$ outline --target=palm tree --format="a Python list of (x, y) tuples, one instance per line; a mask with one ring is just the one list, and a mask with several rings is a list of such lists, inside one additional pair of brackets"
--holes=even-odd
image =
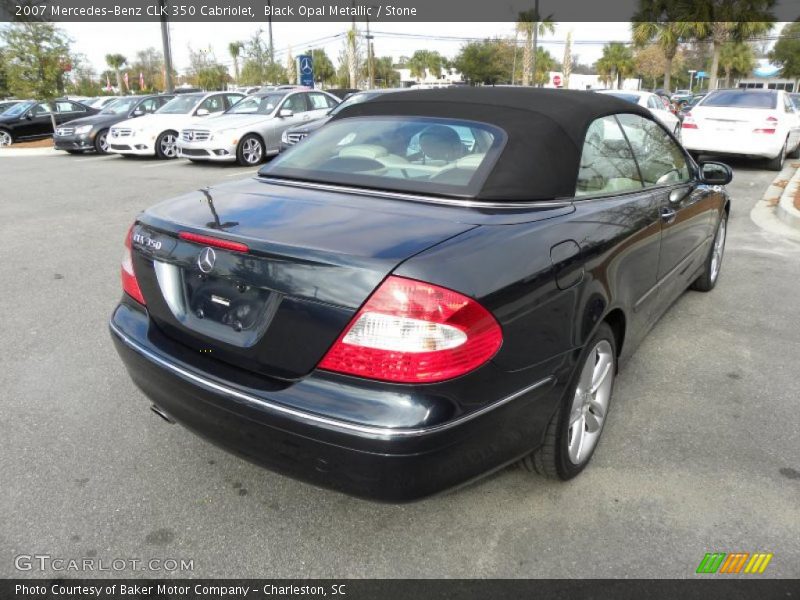
[(120, 70), (127, 61), (127, 59), (124, 55), (118, 54), (106, 54), (105, 59), (108, 65), (115, 73), (118, 88), (120, 95), (123, 91), (122, 80)]
[(435, 51), (423, 50), (417, 50), (407, 61), (406, 66), (410, 71), (411, 76), (417, 79), (424, 79), (428, 72), (436, 78), (441, 77), (442, 68), (446, 65), (446, 61), (442, 55)]
[(622, 85), (622, 80), (627, 76), (633, 73), (635, 68), (632, 51), (629, 47), (620, 42), (612, 42), (607, 44), (603, 47), (602, 56), (597, 62), (597, 69), (604, 81), (616, 81), (616, 89), (621, 89)]
[(228, 49), (229, 53), (233, 60), (235, 79), (235, 81), (238, 85), (240, 76), (239, 73), (239, 59), (244, 44), (240, 41), (236, 41), (228, 44)]
[(657, 6), (658, 0), (642, 0), (642, 9), (637, 13), (631, 26), (632, 32), (632, 38), (636, 47), (641, 48), (651, 43), (655, 43), (660, 49), (665, 59), (664, 70), (664, 89), (669, 90), (671, 86), (672, 63), (677, 53), (680, 43), (684, 38), (691, 37), (697, 32), (695, 23), (673, 20), (669, 14), (663, 15), (667, 20), (662, 21), (654, 20), (640, 20), (654, 17)]
[(540, 21), (538, 12), (534, 9), (518, 13), (517, 27), (517, 31), (525, 35), (525, 40), (523, 56), (523, 64), (522, 85), (526, 86), (531, 84), (533, 79), (533, 44), (534, 30), (538, 36), (542, 36), (546, 33), (555, 33), (555, 24), (552, 20), (551, 15)]
[(755, 65), (754, 55), (751, 47), (747, 44), (743, 42), (730, 42), (723, 45), (720, 52), (719, 64), (725, 73), (725, 87), (731, 86), (731, 74), (734, 73), (740, 75), (749, 73)]
[(778, 0), (727, 0), (723, 2), (716, 0), (674, 0), (676, 7), (676, 14), (679, 20), (693, 23), (696, 39), (711, 41), (713, 49), (709, 80), (709, 89), (716, 89), (722, 47), (725, 43), (740, 41), (769, 32), (775, 19), (771, 11)]

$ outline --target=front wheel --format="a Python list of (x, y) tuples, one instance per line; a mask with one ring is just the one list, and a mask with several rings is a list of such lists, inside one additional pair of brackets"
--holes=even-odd
[(241, 140), (237, 148), (236, 156), (238, 164), (244, 166), (253, 166), (261, 163), (264, 157), (264, 147), (263, 142), (259, 136), (252, 134), (247, 134)]
[(10, 146), (13, 142), (13, 138), (10, 132), (6, 130), (0, 129), (0, 147), (6, 147)]
[(106, 129), (97, 133), (95, 137), (94, 144), (95, 151), (99, 154), (103, 154), (104, 155), (109, 153), (109, 146), (107, 138), (108, 134), (108, 130)]
[(164, 131), (157, 137), (155, 150), (157, 158), (162, 159), (173, 159), (177, 157), (177, 132), (173, 131)]
[(608, 324), (602, 323), (581, 354), (578, 362), (579, 368), (566, 392), (559, 408), (549, 423), (542, 446), (521, 461), (522, 468), (554, 479), (569, 480), (576, 476), (587, 466), (598, 444), (608, 412), (616, 373), (616, 340), (613, 332)]
[(706, 292), (711, 290), (715, 287), (720, 271), (725, 247), (727, 227), (727, 213), (723, 212), (717, 230), (715, 237), (705, 263), (703, 273), (698, 279), (693, 282), (692, 289), (699, 291)]

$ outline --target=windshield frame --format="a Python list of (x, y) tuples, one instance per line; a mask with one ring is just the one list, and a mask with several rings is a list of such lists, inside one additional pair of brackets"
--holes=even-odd
[[(282, 180), (300, 185), (304, 183), (344, 187), (367, 191), (385, 192), (412, 195), (453, 198), (480, 201), (478, 196), (489, 175), (497, 163), (509, 139), (508, 133), (498, 125), (471, 119), (467, 119), (417, 115), (365, 115), (350, 118), (333, 120), (302, 144), (292, 146), (265, 165), (258, 172), (259, 177)], [(469, 182), (465, 185), (445, 184), (421, 180), (422, 185), (414, 185), (414, 180), (382, 176), (360, 175), (352, 172), (316, 171), (286, 167), (281, 169), (281, 163), (319, 140), (323, 131), (329, 136), (336, 128), (363, 121), (384, 121), (427, 122), (435, 124), (484, 129), (493, 136), (491, 147), (485, 152), (485, 157), (473, 172)], [(405, 186), (397, 185), (406, 182)]]

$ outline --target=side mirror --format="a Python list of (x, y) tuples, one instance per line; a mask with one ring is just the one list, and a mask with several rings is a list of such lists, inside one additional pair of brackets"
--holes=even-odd
[(145, 111), (144, 110), (140, 108), (136, 108), (132, 113), (132, 117), (139, 117), (144, 115), (145, 113)]
[(31, 112), (27, 112), (24, 118), (30, 120), (32, 120), (34, 117), (33, 113)]
[(281, 109), (279, 113), (279, 116), (283, 118), (284, 117), (292, 117), (294, 113), (291, 109)]
[(723, 163), (709, 161), (700, 163), (700, 179), (702, 183), (710, 185), (726, 185), (732, 181), (733, 177), (733, 173), (729, 166)]
[(209, 110), (207, 109), (201, 108), (197, 110), (195, 114), (200, 117), (206, 116), (210, 114)]

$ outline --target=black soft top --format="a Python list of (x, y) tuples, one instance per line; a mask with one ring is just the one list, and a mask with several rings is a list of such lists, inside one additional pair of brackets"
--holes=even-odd
[(611, 114), (630, 113), (654, 120), (647, 109), (612, 96), (583, 91), (510, 87), (463, 87), (404, 91), (379, 95), (370, 101), (349, 106), (338, 112), (332, 120), (364, 116), (425, 116), (476, 121), (496, 126), (505, 131), (507, 141), (494, 167), (475, 197), (484, 200), (536, 200), (569, 197), (574, 195), (585, 133), (594, 120)]

